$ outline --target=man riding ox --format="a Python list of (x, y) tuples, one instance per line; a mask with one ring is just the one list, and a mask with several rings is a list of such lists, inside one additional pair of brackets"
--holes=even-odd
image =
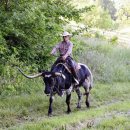
[(78, 77), (76, 73), (75, 66), (76, 66), (74, 61), (73, 60), (71, 56), (72, 56), (73, 43), (70, 41), (70, 36), (73, 35), (67, 32), (64, 32), (62, 36), (63, 37), (63, 41), (58, 44), (52, 49), (51, 54), (54, 55), (55, 55), (58, 50), (60, 54), (60, 56), (53, 65), (52, 67), (52, 71), (55, 65), (56, 66), (58, 63), (63, 62), (67, 63), (67, 66), (68, 64), (70, 70), (73, 75), (75, 83), (75, 85), (78, 85), (79, 84)]
[(19, 68), (18, 68), (19, 70), (25, 77), (30, 78), (43, 77), (43, 80), (45, 84), (45, 94), (49, 95), (50, 96), (49, 101), (48, 115), (51, 115), (53, 110), (52, 108), (53, 98), (54, 95), (57, 94), (60, 96), (64, 95), (63, 94), (62, 92), (66, 92), (66, 99), (67, 109), (67, 113), (69, 113), (71, 112), (70, 103), (71, 97), (71, 93), (73, 89), (75, 90), (78, 96), (78, 99), (77, 108), (81, 108), (81, 95), (82, 95), (79, 88), (82, 85), (85, 91), (84, 95), (86, 95), (86, 106), (88, 107), (90, 106), (89, 99), (89, 94), (91, 89), (93, 85), (93, 77), (91, 72), (89, 68), (84, 64), (78, 63), (79, 67), (77, 72), (76, 74), (75, 67), (75, 63), (71, 56), (72, 56), (72, 51), (73, 45), (70, 39), (71, 34), (67, 33), (69, 32), (64, 32), (62, 36), (63, 37), (63, 41), (58, 44), (52, 49), (51, 53), (52, 55), (56, 54), (57, 50), (58, 52), (59, 50), (60, 56), (53, 65), (51, 69), (51, 71), (42, 71), (37, 74), (33, 75), (27, 75)]

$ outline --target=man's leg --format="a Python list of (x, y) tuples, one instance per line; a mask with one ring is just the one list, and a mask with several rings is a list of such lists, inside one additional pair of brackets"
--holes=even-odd
[(77, 86), (79, 84), (78, 77), (75, 70), (75, 67), (73, 59), (71, 57), (67, 57), (66, 61), (69, 66), (74, 77), (74, 81), (75, 80)]
[(61, 57), (57, 58), (57, 59), (54, 63), (51, 68), (51, 72), (57, 64), (60, 63), (61, 59)]

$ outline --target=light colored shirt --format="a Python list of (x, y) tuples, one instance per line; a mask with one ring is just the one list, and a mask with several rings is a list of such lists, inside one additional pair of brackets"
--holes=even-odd
[(73, 42), (72, 44), (69, 40), (68, 42), (63, 41), (61, 42), (54, 47), (51, 53), (51, 54), (55, 55), (58, 50), (60, 54), (62, 56), (66, 55), (67, 56), (71, 56), (72, 54)]

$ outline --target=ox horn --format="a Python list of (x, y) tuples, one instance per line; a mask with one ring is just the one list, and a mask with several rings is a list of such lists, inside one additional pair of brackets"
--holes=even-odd
[(17, 68), (22, 74), (23, 75), (27, 78), (32, 79), (37, 77), (42, 76), (42, 73), (34, 74), (36, 75), (31, 76), (24, 74), (24, 73), (18, 66)]
[(57, 72), (55, 72), (56, 77), (57, 76), (61, 76), (65, 79), (66, 79), (65, 75), (61, 73)]

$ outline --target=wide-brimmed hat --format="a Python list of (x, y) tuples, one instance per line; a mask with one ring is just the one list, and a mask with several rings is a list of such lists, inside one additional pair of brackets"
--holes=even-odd
[(73, 35), (68, 32), (62, 32), (64, 33), (60, 36), (64, 36), (62, 37), (67, 36), (71, 36)]

